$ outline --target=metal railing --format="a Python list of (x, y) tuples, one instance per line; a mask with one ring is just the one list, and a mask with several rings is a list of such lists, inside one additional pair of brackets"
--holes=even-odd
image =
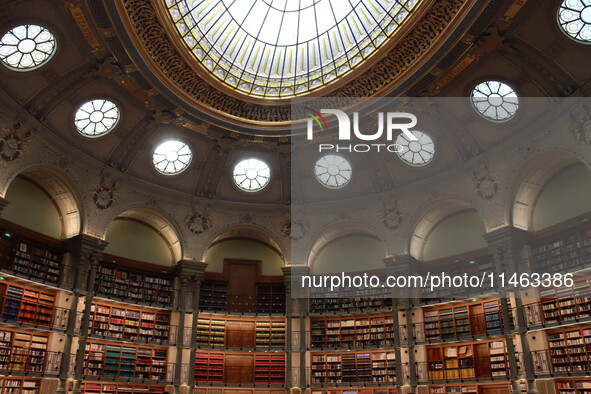
[(285, 330), (268, 331), (268, 330), (263, 331), (259, 330), (255, 331), (227, 329), (212, 331), (207, 334), (197, 334), (197, 346), (200, 348), (225, 348), (248, 349), (285, 350), (286, 340)]
[(62, 352), (53, 352), (37, 349), (9, 348), (11, 349), (2, 349), (0, 356), (0, 372), (12, 375), (58, 375), (62, 356)]
[(351, 386), (358, 385), (385, 385), (390, 386), (395, 385), (396, 379), (396, 375), (395, 368), (391, 367), (386, 367), (380, 370), (378, 375), (375, 368), (372, 372), (371, 364), (367, 369), (356, 369), (343, 371), (342, 368), (329, 369), (320, 371), (315, 370), (311, 367), (306, 367), (308, 381), (313, 386), (329, 386), (334, 385)]
[[(126, 381), (157, 383), (169, 383), (173, 382), (175, 374), (175, 369), (176, 365), (173, 363), (161, 363), (155, 364), (152, 360), (146, 364), (135, 361), (133, 364), (126, 364), (122, 362), (118, 364), (111, 364), (114, 369), (108, 369), (108, 365), (104, 365), (104, 358), (99, 359), (89, 355), (86, 359), (84, 365), (84, 376), (88, 378), (99, 380)], [(103, 363), (103, 367), (91, 368), (89, 362)]]
[(253, 296), (244, 296), (226, 295), (216, 300), (211, 299), (202, 295), (200, 298), (199, 309), (202, 312), (229, 312), (253, 314), (285, 314), (285, 308), (286, 302), (285, 297), (274, 296), (268, 300)]
[[(471, 339), (488, 336), (501, 335), (504, 327), (504, 323), (500, 309), (499, 311), (492, 314), (472, 314), (459, 318), (441, 318), (432, 322), (427, 322), (413, 323), (413, 331), (414, 338), (417, 343), (433, 343)], [(514, 315), (514, 309), (509, 309), (510, 321), (509, 328), (512, 332), (516, 328)]]
[(523, 311), (526, 324), (529, 327), (538, 327), (553, 326), (571, 323), (591, 321), (591, 304), (587, 301), (583, 302), (583, 298), (579, 303), (576, 298), (574, 304), (568, 308), (555, 307), (557, 308), (550, 308), (552, 302), (560, 303), (562, 299), (557, 299), (546, 302), (536, 302), (523, 305)]
[[(11, 325), (22, 326), (53, 330), (65, 331), (67, 328), (70, 310), (68, 309), (26, 300), (13, 296), (2, 295), (0, 298), (0, 303), (3, 307), (0, 317), (0, 321)], [(82, 313), (77, 311), (77, 321), (81, 320)]]
[(224, 365), (220, 364), (214, 368), (210, 364), (208, 368), (201, 368), (196, 365), (195, 374), (195, 385), (204, 385), (227, 384), (246, 385), (281, 386), (285, 385), (285, 365), (279, 365), (267, 364), (259, 366), (232, 366)]
[[(567, 354), (565, 349), (544, 349), (530, 352), (535, 376), (572, 376), (581, 375), (586, 376), (591, 375), (591, 364), (585, 353), (577, 354)], [(559, 353), (564, 350), (566, 353)]]
[[(115, 331), (108, 322), (101, 322), (109, 325), (108, 329), (98, 329), (94, 327), (89, 327), (89, 336), (97, 338), (112, 339), (116, 339), (126, 341), (130, 341), (142, 343), (149, 343), (163, 345), (175, 345), (177, 340), (178, 326), (167, 326), (169, 330), (158, 330), (163, 332), (168, 331), (165, 335), (156, 335), (155, 329), (148, 329), (137, 326), (137, 332)], [(130, 327), (125, 327), (126, 329)]]
[[(509, 362), (505, 353), (488, 357), (468, 357), (462, 358), (444, 359), (440, 361), (416, 362), (416, 371), (418, 382), (466, 381), (491, 380), (510, 380)], [(521, 355), (516, 354), (518, 365), (518, 373), (519, 375), (522, 363)], [(496, 356), (504, 358), (495, 361), (491, 358)]]
[(69, 290), (73, 289), (76, 276), (76, 270), (71, 267), (63, 265), (60, 266), (60, 272), (58, 276), (58, 280), (51, 280), (43, 277), (43, 275), (40, 275), (38, 270), (30, 269), (15, 265), (13, 261), (9, 261), (7, 265), (0, 268), (4, 272), (10, 275), (22, 278), (39, 283), (45, 284), (58, 287)]

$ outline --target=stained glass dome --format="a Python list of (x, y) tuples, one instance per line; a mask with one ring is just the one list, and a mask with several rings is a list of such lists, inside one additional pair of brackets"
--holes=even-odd
[(301, 95), (330, 83), (348, 72), (368, 57), (388, 39), (402, 24), (421, 0), (207, 0), (165, 0), (167, 8), (175, 26), (188, 48), (206, 69), (230, 87), (245, 94), (267, 98), (283, 98)]

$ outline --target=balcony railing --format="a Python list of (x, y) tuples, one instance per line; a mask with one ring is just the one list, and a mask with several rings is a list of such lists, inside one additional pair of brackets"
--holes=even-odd
[[(35, 303), (10, 296), (2, 295), (0, 298), (0, 305), (4, 306), (0, 319), (2, 322), (18, 326), (23, 326), (62, 331), (66, 331), (68, 323), (69, 314), (70, 310), (65, 308), (58, 307), (51, 305)], [(82, 312), (77, 312), (77, 322), (81, 322)], [(9, 312), (7, 305), (14, 305), (10, 308), (14, 313)]]
[(89, 354), (84, 364), (84, 376), (96, 380), (123, 381), (149, 383), (169, 383), (173, 382), (175, 374), (175, 363), (142, 364), (137, 362), (129, 364), (124, 363), (123, 359), (119, 362), (106, 364), (102, 354), (95, 356)]
[(44, 375), (58, 376), (62, 353), (56, 352), (51, 352), (39, 349), (30, 349), (12, 348), (10, 349), (2, 349), (0, 355), (0, 372), (12, 375)]
[[(510, 380), (509, 362), (505, 354), (504, 361), (493, 361), (491, 357), (503, 356), (503, 354), (486, 357), (469, 357), (458, 359), (444, 359), (440, 361), (420, 362), (416, 362), (416, 371), (418, 382), (470, 381), (491, 380)], [(521, 372), (522, 358), (521, 354), (515, 353), (517, 359), (518, 369), (518, 376)]]
[(587, 376), (591, 375), (591, 362), (584, 353), (580, 354), (558, 354), (556, 349), (544, 349), (530, 352), (534, 369), (534, 374), (537, 376)]
[(214, 385), (218, 384), (235, 385), (275, 386), (285, 386), (285, 365), (279, 365), (267, 364), (253, 367), (251, 366), (231, 366), (219, 364), (218, 366), (211, 365), (207, 368), (201, 368), (196, 365), (195, 376), (195, 383), (197, 386), (202, 385)]

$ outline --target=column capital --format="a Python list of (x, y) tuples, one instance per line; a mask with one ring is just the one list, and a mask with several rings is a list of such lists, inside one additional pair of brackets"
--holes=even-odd
[(102, 259), (102, 254), (108, 243), (102, 239), (89, 235), (85, 234), (81, 234), (67, 239), (65, 242), (67, 248), (72, 254), (77, 255), (81, 257), (87, 257), (94, 256)]
[(398, 275), (409, 274), (413, 272), (417, 271), (418, 264), (418, 260), (412, 256), (407, 254), (402, 254), (404, 255), (399, 255), (387, 257), (383, 260), (388, 275)]
[(193, 280), (199, 283), (203, 281), (208, 264), (204, 262), (195, 260), (184, 259), (176, 263), (174, 270), (174, 274), (182, 280)]
[(506, 226), (499, 228), (495, 229), (483, 235), (483, 237), (487, 242), (491, 246), (501, 245), (506, 246), (518, 246), (527, 243), (531, 240), (532, 235), (530, 232), (511, 226)]
[(8, 200), (2, 197), (0, 197), (0, 213), (2, 212), (5, 207), (9, 204)]
[(285, 285), (287, 286), (291, 285), (291, 281), (294, 276), (310, 275), (311, 271), (310, 266), (298, 265), (292, 265), (288, 266), (282, 267), (282, 273), (283, 271)]

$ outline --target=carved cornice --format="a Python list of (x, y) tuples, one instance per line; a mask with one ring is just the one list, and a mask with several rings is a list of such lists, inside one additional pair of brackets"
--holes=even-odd
[[(263, 128), (289, 127), (291, 121), (306, 118), (304, 113), (292, 114), (290, 104), (267, 101), (263, 103), (255, 102), (247, 97), (242, 99), (228, 95), (199, 76), (183, 56), (178, 47), (167, 33), (167, 29), (159, 18), (155, 5), (145, 0), (118, 0), (117, 6), (126, 29), (130, 32), (131, 38), (141, 56), (148, 62), (151, 69), (178, 97), (195, 107), (238, 124)], [(441, 0), (429, 2), (429, 7), (424, 13), (404, 35), (395, 34), (396, 43), (385, 53), (379, 53), (383, 57), (370, 66), (362, 75), (358, 75), (348, 83), (333, 90), (323, 90), (323, 95), (334, 97), (321, 104), (325, 107), (335, 107), (352, 106), (358, 103), (358, 99), (385, 94), (412, 74), (424, 60), (433, 54), (437, 45), (468, 11), (473, 3), (468, 0)]]

